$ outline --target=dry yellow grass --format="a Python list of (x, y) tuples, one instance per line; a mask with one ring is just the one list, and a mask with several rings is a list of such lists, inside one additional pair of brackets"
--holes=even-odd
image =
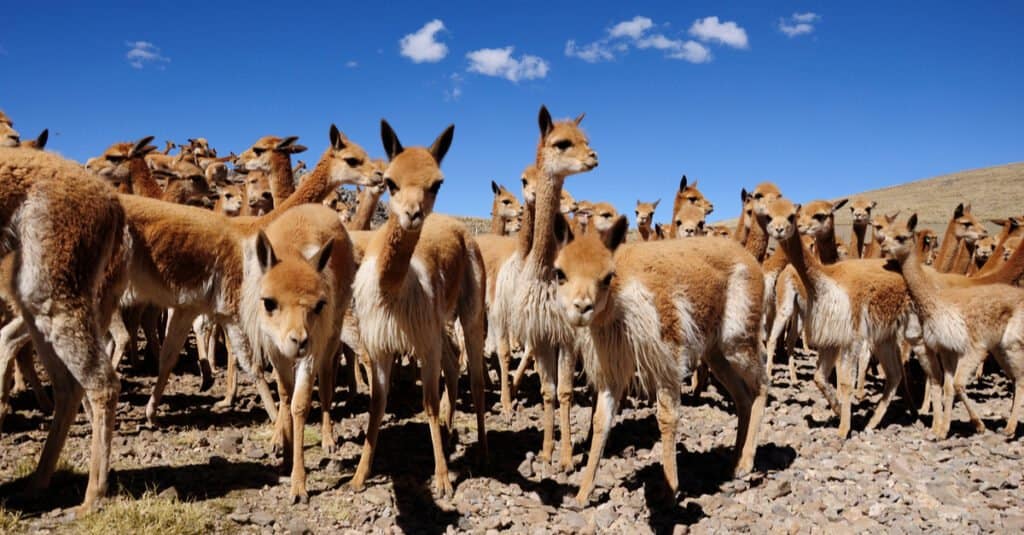
[(63, 531), (70, 534), (101, 535), (123, 533), (144, 533), (148, 535), (180, 535), (199, 534), (212, 532), (215, 526), (213, 520), (219, 514), (209, 502), (194, 503), (159, 497), (154, 491), (148, 491), (142, 497), (119, 496), (108, 501), (101, 510), (71, 523)]

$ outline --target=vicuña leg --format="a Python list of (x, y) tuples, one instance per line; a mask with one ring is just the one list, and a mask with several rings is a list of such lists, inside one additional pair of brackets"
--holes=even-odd
[[(371, 354), (369, 357), (371, 362), (370, 387), (370, 403), (367, 430), (360, 461), (350, 484), (353, 489), (357, 491), (362, 490), (372, 467), (373, 459), (378, 439), (379, 430), (386, 406), (392, 368), (396, 355)], [(425, 383), (424, 389), (428, 388)]]
[(158, 379), (154, 386), (146, 408), (146, 416), (149, 423), (154, 424), (156, 413), (170, 375), (179, 359), (181, 351), (192, 324), (195, 314), (186, 310), (174, 309), (169, 312), (167, 335), (161, 348), (159, 361), (160, 365)]

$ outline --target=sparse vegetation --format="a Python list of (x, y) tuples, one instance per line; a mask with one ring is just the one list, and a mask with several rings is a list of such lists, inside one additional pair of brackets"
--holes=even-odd
[(148, 535), (195, 535), (208, 533), (214, 530), (218, 511), (208, 503), (204, 502), (197, 503), (180, 501), (176, 499), (161, 497), (153, 491), (148, 491), (139, 497), (135, 497), (124, 495), (108, 500), (99, 511), (93, 513), (62, 528), (61, 532), (69, 534), (98, 535), (137, 533), (144, 533)]

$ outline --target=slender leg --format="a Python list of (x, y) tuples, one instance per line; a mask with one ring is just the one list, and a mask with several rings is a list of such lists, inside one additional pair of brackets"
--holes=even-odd
[(666, 388), (659, 388), (657, 394), (657, 417), (662, 447), (662, 465), (667, 484), (674, 494), (678, 491), (679, 484), (676, 460), (676, 433), (678, 418), (679, 397), (678, 390), (673, 384)]
[(41, 411), (47, 414), (51, 413), (53, 409), (52, 401), (44, 388), (34, 365), (32, 348), (27, 339), (17, 353), (16, 360), (16, 369), (23, 370), (22, 374), (32, 392)]
[(183, 345), (191, 326), (194, 313), (179, 309), (175, 309), (169, 312), (168, 333), (160, 352), (160, 366), (159, 375), (146, 408), (147, 421), (152, 425), (155, 419), (156, 413), (169, 377), (180, 356)]
[[(366, 435), (360, 461), (350, 484), (353, 489), (357, 491), (362, 490), (372, 467), (373, 458), (377, 443), (380, 426), (386, 406), (391, 373), (394, 360), (394, 355), (370, 354), (371, 369), (370, 380), (370, 402), (368, 423)], [(425, 383), (423, 390), (427, 390)]]
[(541, 382), (541, 394), (543, 402), (543, 414), (542, 419), (543, 433), (542, 448), (537, 457), (545, 462), (551, 462), (554, 445), (554, 420), (555, 398), (557, 386), (557, 348), (545, 343), (534, 347), (535, 363)]
[[(771, 382), (774, 362), (774, 358), (778, 345), (778, 340), (784, 330), (790, 323), (793, 310), (793, 299), (790, 295), (787, 299), (788, 291), (784, 288), (780, 288), (783, 294), (779, 296), (779, 301), (776, 305), (776, 313), (772, 323), (767, 343), (765, 347), (767, 358), (766, 366), (769, 382)], [(787, 336), (786, 342), (789, 360), (793, 358), (793, 353), (791, 349), (790, 336)]]
[(558, 362), (558, 378), (557, 393), (559, 404), (560, 452), (558, 467), (563, 471), (568, 472), (573, 470), (574, 464), (572, 459), (573, 449), (571, 427), (571, 412), (573, 397), (573, 383), (577, 359), (576, 352), (569, 348), (564, 348), (559, 351)]
[(835, 414), (839, 417), (840, 413), (839, 399), (836, 396), (836, 391), (829, 381), (831, 373), (835, 367), (839, 356), (839, 348), (827, 347), (829, 348), (819, 348), (818, 360), (814, 376), (814, 383), (825, 397), (829, 405)]
[(884, 340), (873, 349), (885, 374), (885, 387), (881, 398), (872, 417), (865, 428), (869, 430), (876, 428), (884, 417), (893, 396), (903, 379), (903, 368), (898, 347), (895, 340)]
[(848, 437), (852, 422), (852, 402), (854, 383), (854, 374), (856, 371), (856, 354), (848, 350), (840, 352), (838, 364), (836, 368), (837, 384), (837, 396), (840, 408), (840, 422), (838, 430), (839, 437), (844, 439)]
[[(331, 410), (333, 403), (338, 366), (339, 348), (340, 342), (335, 342), (329, 347), (324, 355), (317, 364), (318, 388), (318, 393), (321, 409), (321, 446), (325, 455), (330, 455), (336, 453), (337, 445), (333, 430), (333, 423), (331, 417)], [(305, 387), (301, 384), (302, 377), (297, 377), (296, 396), (298, 398), (300, 390)]]
[(440, 366), (442, 349), (439, 343), (437, 348), (432, 348), (434, 355), (426, 355), (422, 361), (421, 372), (421, 380), (423, 387), (423, 402), (430, 430), (435, 466), (435, 479), (434, 486), (436, 491), (443, 496), (450, 496), (454, 493), (448, 472), (446, 455), (442, 441), (439, 408), (440, 401), (439, 396)]
[(508, 341), (508, 337), (503, 335), (498, 337), (497, 357), (499, 365), (501, 396), (502, 416), (506, 424), (510, 426), (512, 419), (512, 386), (510, 383), (510, 375), (511, 353)]
[[(591, 445), (586, 466), (582, 475), (579, 490), (576, 497), (577, 502), (580, 506), (584, 506), (588, 503), (590, 495), (594, 488), (594, 482), (598, 466), (603, 454), (614, 416), (617, 411), (617, 401), (620, 397), (619, 393), (606, 388), (600, 390), (597, 395), (597, 400), (593, 414), (592, 423), (593, 428)], [(663, 444), (663, 449), (675, 449), (667, 444)], [(674, 391), (672, 395), (678, 397)]]
[(859, 401), (865, 398), (866, 390), (867, 372), (870, 366), (871, 353), (870, 346), (866, 340), (858, 344), (857, 366), (856, 397)]
[(514, 398), (530, 365), (535, 359), (532, 347), (526, 346), (523, 352), (523, 356), (520, 360), (513, 378), (510, 392), (510, 396)]
[(958, 362), (954, 376), (954, 388), (957, 395), (963, 403), (968, 413), (971, 422), (978, 433), (982, 433), (986, 431), (986, 427), (978, 414), (977, 408), (966, 392), (966, 385), (968, 381), (972, 377), (977, 365), (981, 363), (985, 358), (987, 351), (982, 348), (975, 348), (968, 353), (962, 358)]
[[(304, 464), (304, 429), (310, 409), (313, 385), (313, 366), (312, 357), (306, 357), (296, 362), (294, 393), (291, 404), (292, 435), (293, 439), (292, 454), (291, 487), (290, 495), (294, 503), (306, 503), (309, 499), (306, 487), (306, 472)], [(323, 389), (324, 385), (321, 381), (319, 388)], [(329, 412), (325, 410), (328, 415), (326, 419), (329, 423)]]
[[(235, 398), (237, 394), (237, 358), (232, 344), (228, 341), (227, 346), (227, 357), (225, 393), (225, 397), (214, 404), (213, 408), (218, 410), (227, 409), (233, 406)], [(271, 415), (271, 421), (275, 417)], [(270, 411), (272, 415), (274, 411)]]

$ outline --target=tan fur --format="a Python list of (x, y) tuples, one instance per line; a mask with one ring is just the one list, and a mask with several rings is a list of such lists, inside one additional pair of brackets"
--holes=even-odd
[(231, 184), (222, 186), (218, 189), (217, 200), (214, 207), (214, 211), (225, 215), (231, 217), (242, 215), (243, 209), (247, 204), (244, 186), (239, 184)]
[(849, 247), (851, 258), (867, 258), (868, 249), (870, 244), (867, 239), (867, 231), (871, 224), (872, 211), (877, 207), (877, 201), (860, 198), (854, 198), (850, 202), (848, 207), (851, 213), (852, 223), (851, 239)]
[(703, 236), (706, 234), (705, 229), (705, 210), (694, 204), (683, 204), (678, 212), (675, 213), (672, 224), (672, 233), (677, 238), (686, 238)]
[(895, 226), (883, 242), (886, 252), (897, 259), (922, 323), (924, 344), (939, 357), (943, 374), (942, 406), (934, 405), (935, 422), (932, 429), (940, 438), (948, 435), (951, 420), (954, 393), (961, 398), (976, 429), (981, 433), (985, 428), (965, 390), (967, 379), (990, 351), (1015, 384), (1013, 405), (1004, 432), (1014, 438), (1024, 394), (1024, 315), (1024, 290), (1001, 284), (977, 284), (970, 287), (951, 288), (938, 281), (922, 267), (914, 242), (915, 214), (906, 222)]
[(485, 287), (483, 262), (479, 250), (465, 226), (453, 219), (430, 214), (444, 178), (440, 164), (452, 140), (454, 125), (445, 130), (429, 149), (414, 147), (404, 150), (388, 124), (382, 121), (382, 140), (390, 161), (384, 177), (390, 195), (389, 204), (391, 215), (383, 227), (376, 231), (366, 248), (354, 283), (355, 311), (359, 318), (360, 338), (372, 365), (371, 404), (365, 443), (358, 467), (350, 485), (356, 489), (362, 488), (370, 471), (390, 382), (391, 365), (396, 354), (412, 354), (420, 361), (424, 408), (429, 424), (435, 464), (435, 487), (440, 493), (451, 494), (452, 489), (441, 439), (438, 392), (436, 388), (443, 366), (449, 399), (454, 400), (458, 371), (455, 356), (446, 354), (444, 334), (449, 323), (458, 317), (464, 334), (464, 344), (471, 377), (471, 387), (477, 418), (478, 442), (486, 457), (486, 440), (483, 401), (483, 349), (484, 337), (483, 312)]
[(762, 182), (750, 193), (751, 213), (754, 219), (750, 227), (745, 244), (745, 249), (749, 252), (760, 262), (764, 262), (768, 245), (768, 237), (764, 228), (764, 219), (767, 213), (767, 207), (773, 201), (782, 197), (782, 193), (775, 184), (768, 182)]
[(244, 175), (245, 194), (247, 201), (247, 213), (243, 215), (256, 216), (260, 216), (271, 212), (275, 206), (270, 184), (270, 175), (262, 170), (254, 170), (248, 172)]
[(958, 243), (957, 249), (949, 265), (948, 273), (966, 274), (969, 267), (978, 241), (988, 236), (988, 231), (977, 217), (972, 214), (970, 205), (968, 205), (961, 216), (955, 219), (955, 227), (954, 234)]
[(294, 173), (291, 163), (291, 155), (303, 152), (308, 149), (304, 146), (297, 144), (298, 136), (292, 136), (284, 138), (272, 136), (264, 136), (255, 143), (238, 157), (238, 165), (242, 166), (251, 171), (259, 169), (269, 173), (271, 190), (275, 206), (279, 206), (283, 201), (294, 193), (295, 189)]
[(303, 449), (304, 426), (310, 409), (314, 375), (318, 377), (322, 417), (322, 449), (329, 454), (337, 450), (330, 416), (337, 368), (338, 337), (346, 310), (351, 299), (355, 268), (351, 243), (343, 226), (334, 211), (319, 205), (309, 204), (293, 208), (267, 226), (265, 235), (258, 236), (256, 259), (263, 277), (246, 285), (242, 308), (248, 334), (255, 348), (267, 356), (276, 370), (281, 407), (275, 425), (284, 447), (286, 463), (291, 462), (291, 495), (294, 500), (308, 501)]
[[(963, 214), (965, 210), (965, 206), (962, 202), (954, 209), (953, 216), (948, 223), (945, 231), (939, 245), (939, 250), (934, 264), (936, 269), (941, 272), (948, 272), (951, 266), (957, 251), (958, 243), (956, 236), (957, 221)], [(970, 205), (967, 205), (966, 211), (970, 212)]]
[[(840, 418), (839, 435), (845, 438), (849, 433), (854, 364), (851, 359), (858, 353), (861, 344), (866, 342), (885, 370), (886, 384), (882, 397), (867, 427), (875, 428), (880, 422), (902, 375), (902, 367), (896, 342), (896, 327), (909, 313), (909, 298), (902, 277), (884, 269), (884, 260), (852, 260), (825, 266), (803, 246), (796, 231), (798, 207), (784, 199), (776, 199), (766, 209), (766, 232), (780, 242), (808, 292), (811, 343), (820, 353), (814, 380)], [(833, 367), (840, 358), (837, 374), (839, 387), (837, 395), (827, 381)]]
[(506, 229), (509, 222), (517, 219), (521, 214), (522, 208), (516, 196), (503, 186), (492, 181), (491, 185), (494, 198), (492, 203), (491, 216), (492, 220), (491, 229), (491, 233), (497, 235), (506, 235)]
[(594, 209), (594, 203), (586, 200), (582, 200), (577, 203), (577, 208), (573, 214), (573, 228), (575, 233), (583, 234), (589, 231), (593, 225)]
[(566, 320), (574, 329), (588, 378), (598, 392), (593, 421), (593, 440), (577, 499), (580, 504), (587, 503), (616, 408), (635, 376), (646, 391), (657, 393), (658, 419), (663, 448), (662, 463), (668, 485), (674, 492), (678, 487), (675, 444), (680, 382), (700, 362), (707, 364), (735, 401), (739, 418), (736, 446), (737, 474), (752, 470), (760, 422), (766, 399), (766, 378), (760, 356), (759, 336), (763, 282), (758, 264), (737, 242), (719, 238), (696, 238), (680, 241), (643, 242), (616, 247), (624, 236), (626, 223), (623, 218), (604, 243), (595, 233), (578, 238), (563, 248), (555, 262), (558, 301)]
[[(354, 230), (370, 230), (373, 216), (376, 212), (379, 200), (385, 190), (385, 186), (382, 181), (380, 184), (365, 187), (360, 191), (357, 201), (356, 211), (349, 226)], [(383, 170), (380, 175), (383, 176)]]
[(688, 184), (686, 175), (683, 175), (680, 180), (679, 187), (676, 193), (673, 204), (673, 214), (677, 214), (683, 205), (693, 205), (703, 210), (705, 215), (709, 215), (713, 212), (714, 206), (697, 188), (697, 181)]
[(653, 221), (655, 210), (660, 202), (660, 198), (652, 203), (644, 202), (637, 200), (635, 212), (637, 228), (642, 240), (647, 241), (654, 236), (653, 227)]
[(30, 488), (39, 490), (48, 486), (84, 392), (93, 411), (88, 484), (80, 511), (89, 511), (106, 491), (110, 449), (119, 385), (116, 375), (101, 345), (100, 337), (113, 310), (115, 288), (105, 292), (100, 285), (109, 260), (117, 251), (124, 215), (109, 188), (77, 164), (42, 151), (0, 147), (0, 231), (13, 235), (3, 255), (13, 246), (17, 253), (14, 292), (37, 353), (46, 368), (54, 387), (55, 404), (54, 419), (37, 467), (30, 480)]
[(593, 204), (592, 210), (593, 224), (594, 229), (599, 232), (603, 232), (607, 231), (618, 217), (619, 215), (617, 211), (611, 203), (601, 201)]

